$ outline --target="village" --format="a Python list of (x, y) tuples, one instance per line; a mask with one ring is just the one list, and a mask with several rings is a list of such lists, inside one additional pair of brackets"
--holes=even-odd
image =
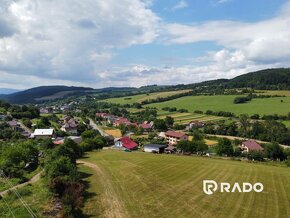
[[(14, 119), (7, 121), (7, 125), (14, 131), (20, 133), (25, 137), (29, 139), (51, 139), (54, 145), (58, 145), (63, 144), (66, 138), (70, 139), (80, 145), (83, 141), (82, 133), (90, 129), (94, 130), (103, 137), (106, 141), (105, 145), (103, 149), (112, 149), (129, 152), (138, 151), (153, 153), (180, 154), (198, 154), (204, 156), (216, 156), (216, 152), (213, 148), (218, 144), (218, 138), (210, 139), (201, 138), (204, 145), (201, 150), (197, 148), (193, 149), (189, 148), (191, 146), (189, 142), (200, 141), (200, 139), (195, 139), (193, 135), (193, 130), (198, 131), (199, 128), (203, 128), (208, 124), (199, 120), (192, 120), (186, 125), (184, 130), (176, 131), (169, 127), (166, 131), (160, 131), (156, 128), (153, 121), (144, 121), (141, 123), (135, 122), (131, 122), (128, 118), (104, 112), (97, 112), (94, 117), (86, 117), (85, 122), (82, 118), (69, 115), (72, 111), (71, 106), (76, 102), (68, 104), (62, 105), (58, 107), (39, 107), (40, 117), (35, 123), (34, 121), (26, 123), (21, 120)], [(258, 141), (250, 139), (243, 139), (239, 138), (236, 148), (240, 151), (241, 156), (246, 157), (248, 153), (264, 151), (264, 149)], [(5, 120), (5, 116), (1, 114), (1, 119)], [(79, 109), (74, 109), (74, 112), (79, 112)], [(223, 156), (227, 156), (226, 151)]]

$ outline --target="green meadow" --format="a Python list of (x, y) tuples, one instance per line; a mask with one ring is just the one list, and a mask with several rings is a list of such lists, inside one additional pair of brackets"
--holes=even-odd
[(159, 98), (166, 97), (170, 96), (187, 92), (191, 91), (189, 90), (181, 90), (177, 91), (160, 92), (144, 94), (129, 96), (117, 98), (110, 98), (104, 101), (118, 104), (127, 104), (140, 103), (145, 100), (155, 99)]
[(156, 103), (145, 105), (151, 107), (155, 107), (161, 109), (164, 107), (175, 107), (180, 110), (181, 108), (189, 110), (190, 112), (194, 112), (196, 110), (200, 110), (205, 112), (206, 110), (219, 111), (223, 111), (232, 112), (236, 114), (246, 114), (253, 115), (251, 114), (270, 115), (276, 113), (280, 115), (287, 115), (290, 111), (290, 97), (265, 98), (252, 99), (252, 101), (242, 104), (234, 104), (233, 101), (236, 96), (232, 95), (219, 95), (215, 96), (188, 96), (160, 103)]
[[(84, 207), (84, 214), (88, 217), (101, 211), (104, 217), (219, 217), (286, 217), (290, 217), (290, 171), (286, 167), (242, 162), (237, 161), (197, 157), (170, 155), (164, 155), (136, 152), (128, 152), (109, 150), (89, 153), (83, 160), (92, 165), (88, 167), (79, 163), (80, 170), (86, 175), (85, 180), (89, 187)], [(213, 179), (218, 182), (228, 182), (232, 184), (238, 182), (263, 183), (265, 190), (261, 193), (223, 193), (217, 192), (210, 196), (203, 193), (202, 183), (204, 179)]]

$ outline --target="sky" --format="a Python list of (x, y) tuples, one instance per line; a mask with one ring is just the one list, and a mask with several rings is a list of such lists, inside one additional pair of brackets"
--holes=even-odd
[(186, 84), (221, 78), (232, 78), (236, 76), (261, 69), (279, 67), (290, 67), (290, 0), (81, 0), (0, 0), (0, 88), (6, 88), (25, 89), (45, 85), (60, 85), (85, 86), (93, 88), (131, 86), (137, 87), (156, 84), (161, 85)]

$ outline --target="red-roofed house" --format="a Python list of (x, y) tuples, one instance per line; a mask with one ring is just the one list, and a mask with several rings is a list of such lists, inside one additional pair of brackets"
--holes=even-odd
[(120, 139), (116, 141), (115, 146), (115, 147), (122, 148), (122, 147), (127, 149), (132, 150), (136, 149), (138, 146), (138, 144), (130, 139), (129, 137), (124, 137), (120, 138)]
[(167, 131), (166, 133), (165, 131), (165, 136), (168, 144), (171, 145), (176, 145), (179, 141), (183, 140), (187, 141), (188, 140), (188, 136), (186, 134), (179, 132), (171, 131)]
[(117, 118), (114, 123), (113, 125), (117, 127), (121, 125), (129, 126), (130, 125), (134, 125), (134, 124), (130, 122), (127, 118), (119, 117), (121, 118)]
[(143, 124), (139, 124), (139, 128), (140, 127), (144, 129), (144, 131), (148, 131), (152, 130), (152, 124), (150, 123), (141, 123)]
[(263, 149), (260, 144), (259, 145), (256, 141), (252, 140), (246, 140), (248, 141), (244, 141), (240, 147), (243, 151), (243, 153), (247, 153), (251, 151), (262, 151)]

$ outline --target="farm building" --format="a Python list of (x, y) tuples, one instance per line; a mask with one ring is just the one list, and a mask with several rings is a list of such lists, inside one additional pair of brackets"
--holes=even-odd
[(251, 151), (261, 151), (263, 150), (262, 146), (255, 141), (253, 140), (246, 140), (248, 141), (244, 141), (241, 145), (240, 147), (243, 151), (243, 153), (247, 153)]
[(144, 147), (144, 152), (155, 153), (155, 152), (158, 153), (163, 153), (166, 146), (167, 145), (155, 144), (145, 144)]
[(166, 139), (168, 144), (171, 145), (176, 145), (179, 141), (183, 140), (187, 141), (188, 140), (188, 136), (186, 134), (179, 132), (172, 131), (169, 131), (165, 132)]
[(33, 134), (34, 138), (39, 139), (48, 138), (52, 138), (54, 134), (54, 129), (35, 129), (34, 133)]
[(115, 142), (115, 147), (119, 148), (123, 148), (127, 149), (132, 150), (136, 149), (138, 146), (138, 144), (130, 139), (129, 137), (123, 137), (119, 139)]

